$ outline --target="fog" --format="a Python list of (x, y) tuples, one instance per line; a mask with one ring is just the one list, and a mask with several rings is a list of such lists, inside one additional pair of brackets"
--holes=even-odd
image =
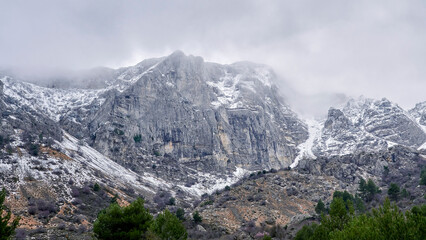
[(246, 60), (270, 65), (281, 78), (280, 86), (289, 102), (301, 112), (326, 111), (329, 104), (338, 104), (349, 96), (386, 97), (406, 108), (412, 108), (416, 102), (425, 101), (426, 79), (426, 1), (314, 1), (254, 1), (250, 0), (232, 1), (202, 1), (198, 0), (158, 1), (90, 1), (84, 0), (62, 1), (25, 1), (15, 0), (0, 2), (0, 69), (18, 74), (27, 78), (41, 79), (66, 72), (102, 66), (115, 68), (132, 65), (147, 58), (165, 56), (178, 49), (188, 54), (201, 56), (207, 61), (225, 63)]

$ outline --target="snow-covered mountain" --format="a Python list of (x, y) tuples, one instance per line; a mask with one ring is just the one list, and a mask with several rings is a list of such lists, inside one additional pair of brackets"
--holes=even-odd
[(414, 118), (417, 123), (421, 126), (424, 131), (426, 131), (426, 101), (424, 102), (418, 103), (413, 109), (409, 110), (410, 115)]
[[(283, 100), (275, 83), (278, 79), (272, 70), (265, 65), (243, 62), (226, 65), (206, 62), (200, 57), (188, 56), (178, 50), (169, 56), (145, 60), (134, 66), (117, 69), (99, 69), (80, 75), (68, 76), (76, 82), (44, 82), (44, 86), (18, 80), (8, 76), (0, 76), (0, 180), (16, 201), (15, 211), (24, 213), (26, 227), (33, 228), (48, 224), (56, 228), (63, 220), (72, 224), (77, 221), (93, 222), (97, 212), (118, 196), (121, 202), (143, 195), (152, 209), (162, 210), (162, 205), (157, 200), (163, 196), (174, 197), (180, 207), (191, 208), (188, 203), (206, 193), (212, 193), (234, 183), (254, 171), (295, 167), (301, 162), (296, 171), (312, 174), (331, 174), (341, 181), (352, 184), (365, 173), (372, 177), (382, 171), (388, 158), (399, 155), (404, 157), (407, 172), (419, 167), (411, 165), (424, 159), (414, 158), (416, 149), (426, 149), (426, 102), (418, 104), (408, 112), (386, 99), (377, 100), (362, 98), (349, 100), (341, 109), (330, 108), (327, 118), (302, 121)], [(44, 199), (53, 202), (58, 209), (46, 219), (44, 211), (36, 218), (30, 210), (35, 202)], [(94, 183), (101, 185), (102, 192), (95, 192)], [(370, 152), (375, 152), (376, 159), (370, 162)], [(99, 203), (91, 210), (91, 200)], [(352, 175), (362, 165), (357, 177)], [(405, 145), (389, 149), (395, 145)], [(275, 181), (279, 186), (283, 181)]]
[(327, 118), (322, 120), (311, 120), (307, 121), (310, 130), (308, 141), (299, 145), (300, 153), (296, 160), (303, 158), (326, 156), (343, 155), (358, 152), (376, 152), (398, 144), (411, 147), (415, 149), (419, 148), (426, 143), (426, 130), (425, 125), (422, 125), (422, 118), (426, 104), (423, 103), (417, 104), (415, 108), (407, 112), (396, 104), (386, 99), (377, 100), (360, 97), (361, 98), (349, 100), (341, 109), (331, 108), (328, 112)]
[[(4, 155), (1, 176), (16, 176), (19, 184), (25, 184), (26, 174), (37, 180), (66, 186), (68, 179), (74, 177), (80, 180), (75, 183), (81, 186), (89, 182), (115, 182), (116, 188), (131, 186), (145, 193), (155, 192), (160, 189), (193, 197), (212, 192), (236, 181), (251, 170), (287, 167), (297, 154), (296, 146), (307, 138), (306, 127), (280, 98), (274, 83), (276, 77), (271, 69), (263, 65), (244, 62), (227, 65), (205, 62), (199, 57), (188, 56), (178, 51), (167, 57), (145, 60), (135, 66), (113, 70), (109, 70), (103, 83), (97, 75), (92, 75), (86, 80), (95, 79), (95, 84), (83, 84), (92, 88), (48, 88), (4, 76), (0, 77), (3, 86), (1, 106), (3, 126), (0, 135), (8, 139), (1, 151)], [(69, 187), (62, 187), (61, 195), (69, 194)], [(32, 148), (37, 148), (40, 155), (32, 155)], [(58, 154), (59, 159), (51, 154)]]

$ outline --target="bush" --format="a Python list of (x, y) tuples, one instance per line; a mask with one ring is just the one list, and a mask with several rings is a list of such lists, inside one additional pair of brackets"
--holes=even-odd
[(422, 206), (423, 211), (418, 211), (419, 207), (414, 207), (411, 211), (407, 211), (405, 215), (400, 211), (396, 205), (391, 206), (390, 201), (387, 199), (382, 207), (373, 210), (371, 215), (362, 215), (355, 218), (346, 225), (344, 229), (330, 233), (331, 239), (411, 239), (424, 239), (425, 235), (426, 211), (426, 205)]
[(180, 208), (178, 208), (176, 212), (176, 216), (179, 220), (184, 221), (185, 221), (185, 213), (184, 209)]
[(398, 185), (394, 183), (391, 183), (389, 188), (388, 191), (389, 198), (392, 200), (397, 201), (399, 197), (400, 191), (400, 189)]
[(425, 234), (426, 212), (426, 204), (421, 207), (413, 207), (411, 211), (407, 211), (405, 215), (400, 211), (396, 205), (391, 206), (389, 199), (386, 199), (382, 207), (372, 210), (372, 213), (355, 216), (346, 210), (343, 199), (337, 198), (332, 201), (330, 212), (330, 216), (322, 216), (320, 225), (314, 224), (303, 227), (296, 235), (296, 240), (339, 239), (337, 240), (374, 239), (380, 240), (389, 239), (424, 239)]
[(111, 204), (108, 208), (99, 213), (98, 217), (93, 226), (94, 235), (99, 239), (109, 240), (118, 239), (141, 239), (148, 229), (152, 222), (152, 216), (144, 206), (144, 199), (139, 198), (126, 207), (121, 207), (116, 203)]
[(114, 131), (114, 133), (121, 136), (122, 135), (124, 135), (124, 131), (120, 130), (122, 129), (115, 128)]
[(40, 150), (40, 145), (38, 144), (31, 143), (27, 143), (25, 146), (25, 148), (28, 152), (30, 155), (35, 156), (39, 156)]
[(140, 143), (142, 139), (142, 138), (141, 134), (138, 134), (133, 137), (133, 138), (135, 142), (136, 143)]
[(154, 234), (161, 239), (168, 240), (186, 240), (187, 238), (187, 233), (185, 228), (180, 221), (175, 215), (171, 214), (169, 210), (166, 209), (164, 212), (159, 214), (154, 221), (149, 229)]
[(0, 148), (2, 148), (9, 143), (10, 143), (10, 138), (7, 136), (0, 135)]
[(198, 211), (195, 211), (193, 214), (193, 219), (194, 223), (195, 223), (197, 224), (202, 222), (202, 218)]
[(426, 185), (426, 166), (424, 166), (421, 172), (420, 179), (420, 184), (422, 185)]
[(384, 166), (384, 174), (386, 177), (389, 173), (389, 169), (388, 166)]
[(296, 237), (295, 236), (294, 240), (305, 240), (312, 239), (312, 237), (314, 234), (314, 233), (318, 226), (318, 224), (314, 223), (310, 225), (305, 225), (301, 230), (297, 232)]
[(326, 210), (325, 205), (321, 199), (320, 199), (317, 204), (315, 208), (315, 212), (318, 214), (321, 214), (326, 212)]
[(170, 200), (172, 197), (171, 193), (164, 191), (160, 191), (158, 192), (157, 192), (153, 199), (156, 204), (158, 209), (163, 210), (168, 204), (169, 206)]
[(168, 202), (168, 205), (173, 205), (171, 206), (175, 205), (176, 201), (177, 200), (173, 197), (171, 197)]
[(100, 189), (100, 187), (98, 183), (95, 183), (93, 187), (94, 192), (95, 191), (99, 191)]
[(214, 201), (212, 200), (208, 200), (204, 201), (203, 203), (201, 203), (200, 207), (203, 207), (209, 205), (213, 205)]
[(3, 205), (5, 200), (6, 194), (6, 189), (5, 191), (4, 187), (0, 193), (0, 214), (1, 212), (0, 216), (0, 240), (7, 240), (11, 236), (14, 234), (15, 230), (19, 223), (20, 217), (16, 217), (11, 222), (11, 213), (8, 208), (4, 205)]
[(368, 182), (361, 178), (359, 185), (359, 189), (358, 190), (360, 194), (361, 198), (368, 202), (372, 200), (374, 200), (373, 199), (375, 195), (376, 194), (381, 192), (379, 188), (376, 185), (371, 179), (368, 179)]
[(411, 195), (409, 191), (405, 188), (403, 188), (403, 190), (401, 192), (401, 197), (405, 198), (409, 198)]

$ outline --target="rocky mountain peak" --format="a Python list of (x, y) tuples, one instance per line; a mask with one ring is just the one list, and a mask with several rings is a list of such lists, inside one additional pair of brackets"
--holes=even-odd
[(419, 104), (417, 109), (413, 109), (408, 113), (396, 104), (385, 98), (378, 100), (362, 97), (349, 100), (342, 109), (331, 108), (328, 113), (327, 119), (324, 120), (323, 126), (319, 133), (309, 133), (316, 135), (313, 141), (312, 152), (317, 156), (323, 156), (342, 155), (360, 151), (380, 151), (396, 144), (417, 148), (426, 142), (426, 129), (421, 124), (422, 115), (421, 104)]
[(340, 109), (330, 108), (328, 112), (328, 116), (327, 119), (324, 124), (324, 128), (328, 131), (338, 130), (338, 131), (342, 129), (348, 129), (352, 123), (351, 122), (343, 113)]
[(415, 118), (417, 122), (421, 125), (425, 132), (426, 130), (426, 101), (419, 103), (416, 104), (414, 108), (409, 111), (409, 112), (413, 118)]

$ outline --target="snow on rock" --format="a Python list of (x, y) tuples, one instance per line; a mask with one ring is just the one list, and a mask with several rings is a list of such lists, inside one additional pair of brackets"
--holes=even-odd
[(213, 101), (211, 104), (216, 107), (218, 107), (222, 105), (228, 105), (226, 106), (233, 105), (235, 109), (236, 105), (235, 105), (239, 95), (239, 92), (236, 86), (239, 82), (241, 78), (240, 74), (234, 76), (228, 73), (225, 73), (225, 76), (220, 78), (221, 79), (217, 82), (207, 82), (207, 84), (213, 87), (217, 88), (218, 92), (217, 97), (217, 101)]
[(312, 149), (314, 145), (314, 141), (320, 137), (323, 122), (313, 119), (307, 119), (305, 121), (308, 126), (308, 130), (309, 136), (307, 140), (305, 142), (298, 145), (299, 153), (292, 164), (289, 166), (292, 168), (296, 167), (298, 164), (299, 160), (306, 158), (308, 158), (315, 159), (316, 157), (312, 151)]
[(58, 122), (64, 114), (77, 108), (83, 108), (89, 105), (93, 102), (96, 101), (98, 105), (101, 105), (105, 99), (98, 97), (107, 90), (105, 89), (96, 90), (84, 89), (59, 89), (42, 87), (29, 83), (16, 81), (9, 77), (4, 77), (2, 80), (4, 84), (4, 94), (18, 101), (20, 105), (25, 105), (37, 111), (45, 114), (51, 119)]
[(216, 190), (220, 190), (235, 183), (239, 180), (251, 172), (239, 167), (237, 167), (232, 176), (229, 176), (225, 178), (221, 178), (208, 173), (204, 173), (200, 172), (197, 173), (197, 177), (202, 181), (190, 187), (187, 187), (183, 185), (178, 185), (178, 187), (187, 192), (191, 194), (191, 195), (200, 196), (206, 193), (211, 194), (215, 192)]
[[(140, 176), (136, 173), (130, 170), (123, 167), (100, 153), (94, 149), (84, 144), (79, 144), (77, 139), (67, 133), (64, 133), (64, 139), (61, 143), (57, 143), (63, 148), (66, 149), (69, 154), (73, 151), (79, 154), (75, 154), (74, 160), (78, 161), (82, 164), (90, 166), (93, 169), (95, 169), (105, 174), (109, 178), (110, 178), (118, 183), (122, 183), (124, 186), (129, 185), (134, 187), (143, 189), (152, 192), (154, 191), (141, 184), (138, 180), (140, 177), (145, 178), (142, 176)], [(151, 180), (150, 176), (145, 177)]]
[(298, 146), (300, 152), (290, 167), (295, 167), (300, 159), (307, 158), (314, 158), (318, 156), (344, 155), (360, 151), (380, 151), (399, 144), (418, 148), (426, 140), (425, 129), (426, 126), (421, 126), (420, 119), (423, 105), (416, 105), (416, 111), (411, 110), (410, 114), (397, 105), (384, 98), (379, 100), (369, 99), (361, 96), (360, 98), (349, 100), (343, 108), (339, 109), (331, 108), (328, 113), (327, 119), (320, 124), (317, 122), (307, 121), (309, 128), (309, 137), (306, 142)]
[(248, 91), (255, 94), (258, 92), (257, 89), (262, 88), (269, 88), (273, 85), (272, 80), (274, 76), (272, 70), (265, 66), (262, 66), (250, 63), (235, 63), (237, 64), (228, 65), (227, 68), (223, 69), (223, 76), (218, 79), (220, 80), (209, 80), (205, 82), (216, 90), (217, 101), (211, 102), (212, 106), (216, 108), (222, 106), (232, 109), (244, 107), (244, 97), (241, 96), (242, 91)]

